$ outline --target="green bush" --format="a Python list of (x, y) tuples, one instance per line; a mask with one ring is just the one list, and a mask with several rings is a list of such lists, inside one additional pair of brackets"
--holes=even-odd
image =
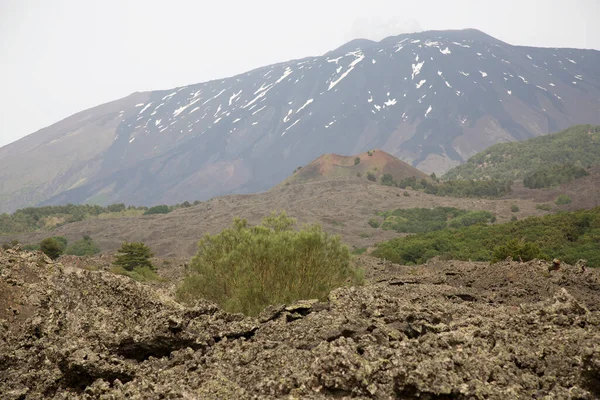
[(520, 209), (517, 204), (515, 204), (513, 203), (510, 208), (511, 212), (515, 213), (520, 211)]
[(56, 237), (52, 237), (44, 239), (40, 243), (40, 250), (49, 257), (54, 260), (61, 256), (64, 251), (66, 246), (64, 242)]
[(158, 205), (150, 208), (146, 211), (145, 210), (144, 215), (161, 214), (166, 214), (170, 212), (169, 206), (165, 205)]
[(555, 200), (555, 204), (558, 205), (564, 205), (569, 204), (572, 202), (571, 197), (565, 194), (560, 194)]
[(91, 256), (99, 253), (100, 249), (97, 244), (95, 244), (90, 236), (84, 235), (82, 239), (74, 243), (66, 249), (65, 254), (73, 255), (78, 256)]
[(504, 245), (494, 247), (491, 262), (496, 262), (504, 260), (509, 256), (516, 260), (529, 261), (536, 258), (541, 259), (549, 257), (543, 255), (539, 246), (537, 243), (516, 239), (512, 239), (507, 241)]
[(405, 190), (403, 194), (404, 196), (405, 197), (410, 197), (410, 193), (406, 191)]
[(551, 205), (549, 204), (538, 204), (536, 205), (536, 209), (537, 209), (545, 211), (551, 211), (552, 209)]
[(371, 218), (368, 222), (369, 225), (374, 228), (378, 228), (380, 226), (380, 222), (376, 219), (375, 218)]
[(360, 164), (361, 160), (360, 157), (355, 157), (354, 160), (354, 165), (356, 165)]
[(117, 252), (113, 266), (120, 267), (123, 269), (130, 272), (136, 270), (146, 268), (153, 271), (155, 268), (150, 260), (154, 255), (149, 247), (141, 242), (125, 242)]
[(231, 227), (216, 235), (207, 235), (199, 241), (197, 253), (190, 262), (188, 274), (177, 292), (178, 300), (191, 303), (198, 298), (205, 298), (215, 302), (228, 312), (241, 312), (248, 315), (256, 315), (270, 304), (286, 304), (303, 299), (317, 299), (325, 300), (332, 289), (348, 284), (360, 284), (362, 280), (361, 271), (351, 265), (349, 249), (341, 243), (339, 237), (327, 235), (319, 225), (308, 226), (298, 231), (293, 230), (296, 220), (287, 217), (285, 213), (273, 214), (263, 219), (261, 225), (250, 227), (245, 219), (235, 218)]
[(397, 185), (391, 174), (385, 172), (381, 178), (381, 184), (387, 186), (397, 186)]
[(372, 172), (367, 172), (367, 178), (370, 182), (371, 181), (375, 182), (377, 180), (376, 175)]

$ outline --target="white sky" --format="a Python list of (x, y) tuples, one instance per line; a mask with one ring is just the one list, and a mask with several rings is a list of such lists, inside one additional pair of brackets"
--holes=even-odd
[(135, 91), (165, 89), (229, 76), (272, 63), (325, 53), (358, 36), (378, 40), (384, 37), (418, 30), (476, 28), (511, 44), (549, 47), (600, 48), (600, 0), (545, 1), (523, 0), (486, 1), (478, 0), (425, 0), (419, 1), (389, 0), (305, 0), (301, 1), (269, 0), (190, 1), (180, 0), (0, 0), (0, 147), (84, 109), (126, 96)]

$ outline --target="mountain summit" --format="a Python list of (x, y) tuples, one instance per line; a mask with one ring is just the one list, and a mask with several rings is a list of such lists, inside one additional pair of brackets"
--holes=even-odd
[(356, 40), (324, 55), (267, 66), (237, 76), (163, 91), (136, 93), (123, 99), (86, 110), (0, 149), (0, 212), (36, 204), (122, 202), (147, 205), (208, 198), (229, 193), (245, 193), (265, 190), (286, 178), (299, 165), (304, 165), (325, 153), (356, 154), (377, 147), (426, 172), (442, 173), (494, 143), (521, 140), (563, 129), (576, 123), (600, 124), (600, 51), (525, 47), (509, 45), (475, 29), (451, 31), (430, 31), (387, 38), (379, 42)]

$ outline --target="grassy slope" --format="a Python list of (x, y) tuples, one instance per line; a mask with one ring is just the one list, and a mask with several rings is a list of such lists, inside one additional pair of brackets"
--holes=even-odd
[(531, 139), (521, 142), (504, 143), (494, 145), (470, 158), (466, 163), (456, 167), (446, 173), (442, 179), (473, 179), (492, 178), (504, 180), (509, 179), (521, 179), (550, 163), (567, 163), (586, 167), (600, 160), (600, 126), (582, 125), (577, 125), (560, 132)]

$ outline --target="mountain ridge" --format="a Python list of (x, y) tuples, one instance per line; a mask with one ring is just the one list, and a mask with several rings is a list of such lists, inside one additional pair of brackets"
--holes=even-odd
[[(54, 143), (41, 140), (36, 150), (18, 143), (2, 150), (10, 156), (0, 157), (0, 213), (35, 204), (57, 204), (67, 202), (123, 202), (139, 204), (176, 203), (191, 199), (204, 199), (231, 193), (248, 193), (266, 190), (286, 178), (286, 173), (324, 153), (356, 154), (377, 147), (425, 172), (442, 173), (493, 143), (521, 140), (558, 130), (576, 123), (600, 123), (600, 73), (595, 66), (600, 62), (600, 51), (528, 48), (504, 44), (477, 30), (452, 31), (430, 31), (387, 38), (371, 47), (340, 54), (304, 58), (262, 67), (235, 76), (167, 90), (142, 92), (78, 113), (80, 119), (66, 119), (33, 134), (61, 139)], [(84, 139), (92, 145), (81, 144)]]

